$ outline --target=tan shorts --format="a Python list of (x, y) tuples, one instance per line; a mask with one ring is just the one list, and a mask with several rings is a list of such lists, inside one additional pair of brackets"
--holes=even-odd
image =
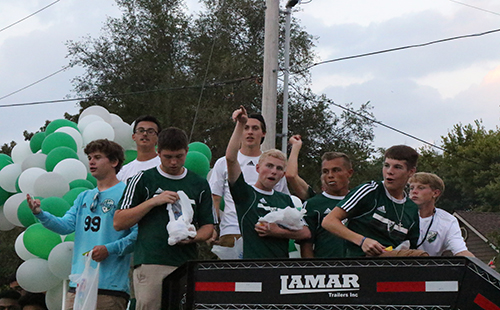
[[(105, 295), (98, 295), (97, 304), (96, 310), (126, 310), (128, 301), (124, 298), (119, 296)], [(72, 310), (74, 302), (75, 297), (75, 293), (68, 292), (66, 296), (66, 310)]]
[(171, 266), (147, 264), (144, 264), (134, 269), (133, 278), (136, 301), (136, 310), (158, 310), (161, 308), (162, 290), (162, 284), (164, 279), (178, 267)]

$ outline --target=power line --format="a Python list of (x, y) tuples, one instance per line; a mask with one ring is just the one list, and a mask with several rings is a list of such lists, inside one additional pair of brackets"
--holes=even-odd
[(29, 18), (46, 9), (51, 6), (60, 1), (61, 0), (57, 0), (29, 15), (7, 26), (1, 29), (0, 28), (0, 32), (1, 32), (23, 21)]
[(353, 59), (358, 58), (380, 54), (413, 48), (422, 47), (444, 42), (460, 39), (472, 37), (477, 37), (493, 33), (500, 32), (500, 29), (490, 30), (485, 32), (465, 35), (457, 36), (438, 40), (432, 41), (425, 43), (411, 45), (388, 49), (372, 52), (361, 54), (344, 57), (323, 61), (315, 63), (300, 70), (292, 73), (298, 74), (311, 68), (320, 65), (339, 61)]
[(0, 97), (0, 101), (1, 100), (15, 94), (24, 90), (45, 80), (65, 70), (71, 66), (69, 65), (47, 76), (28, 85), (19, 89), (4, 96)]
[(85, 97), (66, 99), (39, 101), (20, 103), (16, 103), (0, 105), (0, 108), (4, 108), (26, 106), (46, 104), (66, 102), (75, 101), (80, 101), (94, 99), (101, 99), (118, 97), (143, 94), (156, 92), (167, 91), (173, 91), (190, 89), (205, 88), (214, 88), (223, 86), (231, 84), (234, 84), (249, 80), (255, 80), (260, 76), (250, 76), (248, 77), (243, 77), (230, 80), (214, 82), (208, 84), (202, 85), (183, 86), (168, 88), (159, 88), (157, 89), (140, 91), (115, 94), (103, 95), (97, 95)]
[(468, 4), (453, 0), (449, 0), (449, 1), (459, 4), (476, 9), (482, 11), (490, 13), (496, 15), (500, 16), (500, 14), (496, 12), (495, 12), (480, 8), (480, 7), (473, 6)]

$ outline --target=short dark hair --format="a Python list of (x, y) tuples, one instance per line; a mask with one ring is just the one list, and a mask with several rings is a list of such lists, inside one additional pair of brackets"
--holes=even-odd
[(155, 123), (157, 126), (157, 132), (161, 132), (162, 128), (160, 123), (158, 119), (156, 117), (149, 115), (143, 115), (139, 117), (134, 121), (134, 125), (133, 132), (135, 133), (138, 123), (143, 122), (141, 121), (146, 121)]
[[(259, 120), (261, 127), (262, 132), (265, 134), (267, 130), (266, 129), (266, 124), (264, 119), (262, 115), (254, 113), (249, 115), (248, 118), (255, 119)], [(261, 140), (260, 144), (262, 144), (263, 143), (265, 138), (263, 137)]]
[(404, 145), (395, 145), (386, 150), (384, 157), (385, 158), (393, 159), (397, 160), (406, 161), (406, 165), (408, 170), (416, 168), (419, 155), (415, 149), (411, 147)]
[(22, 296), (21, 295), (18, 291), (14, 290), (7, 290), (0, 292), (0, 299), (7, 299), (20, 300), (18, 299)]
[(170, 127), (163, 130), (159, 133), (158, 138), (158, 145), (157, 149), (159, 153), (162, 150), (166, 150), (175, 151), (183, 149), (188, 149), (188, 139), (187, 135), (184, 130), (174, 127)]
[(115, 167), (115, 171), (117, 174), (120, 170), (125, 160), (124, 151), (122, 147), (118, 143), (104, 139), (100, 139), (89, 142), (83, 151), (88, 155), (94, 152), (100, 152), (104, 154), (111, 161), (118, 161), (118, 165)]
[(41, 293), (32, 293), (28, 292), (28, 293), (20, 298), (18, 302), (21, 307), (21, 309), (25, 307), (30, 305), (35, 306), (39, 306), (44, 309), (48, 309), (46, 304), (45, 301), (45, 294)]
[(339, 158), (343, 158), (344, 162), (344, 166), (348, 169), (352, 169), (352, 164), (350, 158), (345, 153), (339, 152), (327, 152), (323, 154), (321, 158), (323, 163), (323, 161), (326, 161), (333, 160)]

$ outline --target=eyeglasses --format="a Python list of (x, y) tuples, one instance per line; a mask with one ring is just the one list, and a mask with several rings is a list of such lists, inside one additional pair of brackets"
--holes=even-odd
[(152, 135), (156, 135), (157, 133), (153, 128), (145, 129), (141, 127), (142, 128), (137, 128), (135, 131), (135, 133), (142, 134)]
[(100, 192), (98, 192), (94, 195), (93, 200), (93, 201), (90, 207), (90, 211), (93, 212), (95, 212), (98, 206), (99, 202), (99, 200)]

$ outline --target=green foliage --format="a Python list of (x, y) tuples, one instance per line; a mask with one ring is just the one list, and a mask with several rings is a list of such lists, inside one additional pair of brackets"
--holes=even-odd
[(447, 135), (442, 137), (442, 148), (447, 150), (441, 154), (426, 147), (420, 150), (422, 155), (418, 170), (436, 173), (444, 180), (446, 187), (445, 193), (438, 204), (448, 210), (477, 208), (481, 211), (500, 211), (500, 198), (497, 193), (500, 188), (500, 130), (486, 130), (480, 121), (475, 121), (474, 124), (465, 125), (457, 124)]

